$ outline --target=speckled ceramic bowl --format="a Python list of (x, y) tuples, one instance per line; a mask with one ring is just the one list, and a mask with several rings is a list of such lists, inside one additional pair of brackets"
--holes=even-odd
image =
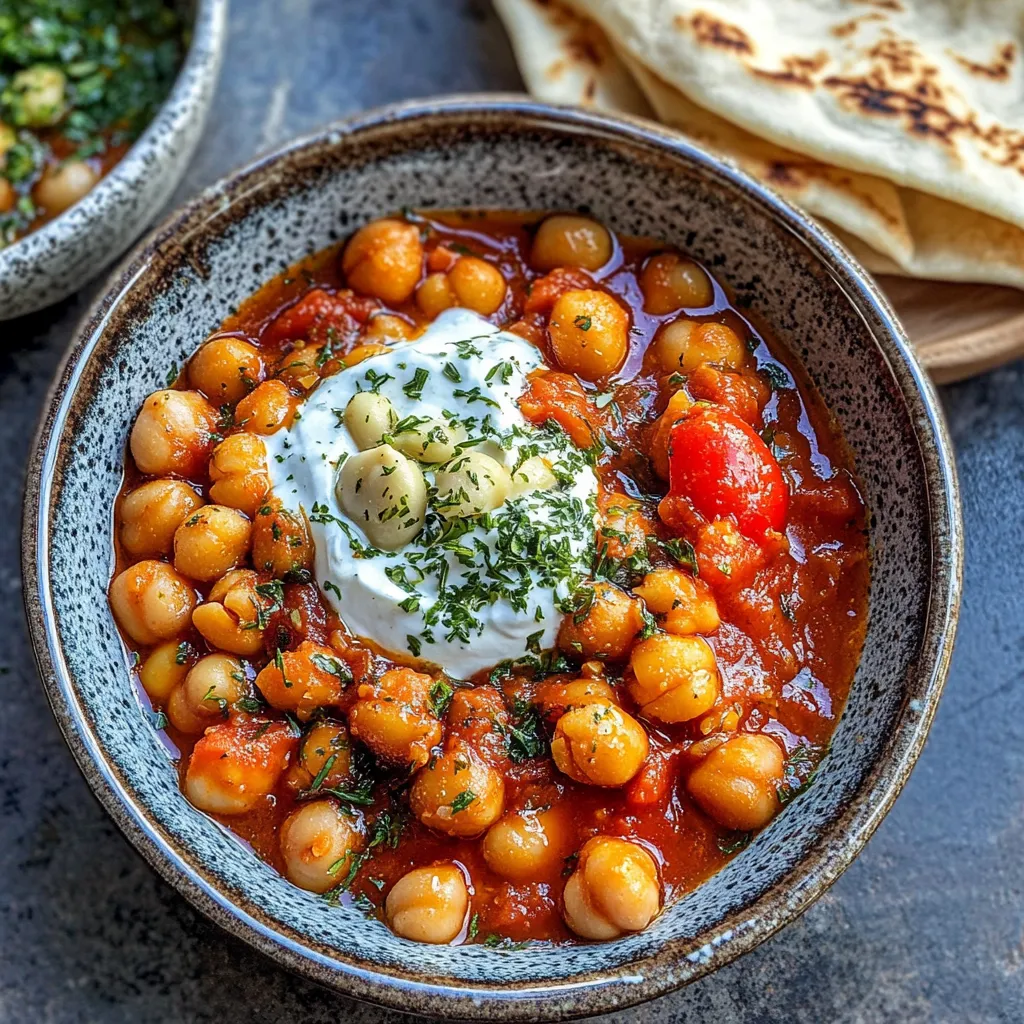
[(224, 44), (228, 0), (195, 0), (190, 49), (172, 90), (158, 114), (122, 160), (84, 198), (59, 217), (0, 252), (0, 321), (26, 314), (65, 298), (99, 273), (134, 241), (165, 205), (184, 172), (199, 140), (213, 96)]
[[(340, 991), (399, 1009), (463, 1018), (534, 1021), (587, 1015), (647, 1000), (693, 980), (750, 949), (804, 910), (851, 862), (892, 804), (921, 749), (946, 676), (960, 595), (961, 527), (953, 461), (935, 396), (885, 301), (857, 265), (825, 232), (761, 185), (657, 127), (491, 96), (389, 108), (342, 123), (253, 164), (194, 200), (133, 252), (82, 325), (53, 390), (29, 470), (24, 527), (25, 600), (42, 679), (68, 742), (97, 795), (133, 843), (167, 880), (209, 916), (274, 959)], [(125, 439), (139, 405), (239, 301), (288, 264), (339, 239), (363, 221), (407, 205), (588, 210), (619, 231), (678, 241), (712, 268), (741, 305), (749, 305), (804, 364), (845, 432), (870, 506), (873, 570), (867, 643), (845, 713), (815, 783), (712, 880), (666, 910), (649, 930), (608, 944), (518, 950), (413, 945), (352, 910), (327, 908), (322, 900), (289, 884), (181, 796), (167, 753), (140, 707), (105, 597), (112, 564), (110, 508), (121, 479)]]

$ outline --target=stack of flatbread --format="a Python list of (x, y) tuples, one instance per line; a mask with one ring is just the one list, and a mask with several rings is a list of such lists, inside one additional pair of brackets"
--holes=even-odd
[(926, 364), (940, 381), (965, 376), (1024, 351), (1024, 0), (494, 0), (510, 34), (527, 87), (540, 99), (656, 118), (737, 164), (817, 216), (876, 274), (896, 307)]

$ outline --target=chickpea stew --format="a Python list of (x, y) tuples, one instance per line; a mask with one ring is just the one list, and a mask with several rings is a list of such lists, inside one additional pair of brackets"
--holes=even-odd
[(865, 511), (843, 442), (808, 381), (728, 298), (707, 270), (670, 245), (618, 236), (587, 216), (408, 212), (367, 224), (343, 244), (311, 257), (263, 286), (144, 403), (131, 432), (124, 484), (115, 509), (116, 569), (109, 600), (188, 800), (232, 830), (297, 886), (361, 910), (412, 941), (490, 945), (610, 939), (647, 928), (664, 907), (713, 875), (811, 781), (842, 711), (865, 638), (869, 568)]
[(186, 26), (174, 5), (156, 0), (6, 0), (0, 4), (0, 249), (62, 213), (79, 200), (117, 164), (151, 120), (169, 92), (183, 58)]

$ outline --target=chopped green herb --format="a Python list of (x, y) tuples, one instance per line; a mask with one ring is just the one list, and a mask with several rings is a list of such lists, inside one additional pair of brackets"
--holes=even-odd
[(402, 390), (409, 399), (419, 400), (422, 396), (423, 389), (429, 378), (429, 371), (424, 368), (420, 367), (415, 370), (414, 375), (412, 380), (403, 385)]
[(681, 566), (696, 575), (699, 573), (699, 569), (694, 548), (690, 542), (681, 538), (672, 538), (668, 540), (662, 540), (658, 538), (651, 539), (670, 557)]
[(723, 836), (719, 836), (716, 842), (717, 847), (723, 854), (730, 855), (740, 851), (746, 847), (750, 842), (753, 836), (752, 832), (747, 831), (745, 832), (732, 832)]
[(291, 688), (292, 684), (287, 678), (285, 668), (282, 652), (280, 648), (277, 648), (274, 656), (274, 664), (275, 666), (281, 674), (283, 684), (285, 688)]
[(371, 783), (367, 782), (354, 789), (344, 789), (333, 787), (323, 787), (320, 792), (334, 797), (342, 802), (364, 806), (370, 806), (375, 802), (371, 794)]
[(310, 793), (316, 792), (320, 789), (337, 759), (337, 754), (331, 754), (324, 762), (317, 774), (314, 778), (309, 788)]
[(464, 811), (464, 810), (477, 799), (476, 794), (470, 790), (466, 790), (459, 793), (452, 801), (450, 806), (452, 815)]
[(518, 700), (513, 703), (513, 721), (508, 730), (509, 757), (517, 763), (543, 756), (547, 750), (547, 743), (543, 728), (540, 712), (537, 706)]
[(429, 698), (432, 712), (437, 719), (442, 720), (447, 712), (449, 706), (454, 695), (454, 690), (446, 680), (442, 678), (435, 681), (429, 689)]
[(314, 652), (310, 657), (311, 662), (320, 670), (337, 678), (344, 689), (353, 682), (353, 674), (349, 665), (340, 659)]

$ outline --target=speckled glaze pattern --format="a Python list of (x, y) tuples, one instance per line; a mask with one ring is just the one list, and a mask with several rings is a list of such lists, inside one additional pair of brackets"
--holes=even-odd
[[(219, 923), (288, 966), (351, 995), (403, 1010), (461, 1018), (522, 1020), (561, 1019), (602, 1012), (648, 999), (691, 981), (754, 946), (806, 908), (847, 867), (893, 802), (920, 751), (945, 679), (959, 605), (962, 540), (955, 471), (936, 399), (883, 299), (837, 243), (778, 197), (694, 147), (653, 127), (492, 96), (395, 107), (357, 117), (262, 160), (201, 195), (135, 250), (83, 324), (54, 388), (30, 467), (25, 507), (24, 560), (26, 607), (42, 677), (55, 713), (93, 789), (127, 835), (165, 878)], [(141, 402), (229, 311), (267, 278), (374, 217), (402, 206), (588, 210), (619, 231), (674, 240), (713, 268), (720, 281), (802, 360), (850, 444), (871, 513), (872, 575), (868, 639), (849, 703), (815, 783), (712, 880), (671, 907), (644, 933), (605, 944), (518, 950), (413, 945), (350, 909), (334, 909), (290, 885), (180, 795), (168, 755), (140, 709), (105, 597), (113, 559), (109, 510), (121, 479), (125, 439)]]
[(164, 207), (183, 174), (199, 140), (213, 96), (224, 45), (228, 0), (196, 0), (190, 49), (168, 99), (123, 160), (82, 199), (64, 214), (7, 248), (0, 249), (0, 322), (29, 313), (65, 298), (103, 270), (132, 243)]

